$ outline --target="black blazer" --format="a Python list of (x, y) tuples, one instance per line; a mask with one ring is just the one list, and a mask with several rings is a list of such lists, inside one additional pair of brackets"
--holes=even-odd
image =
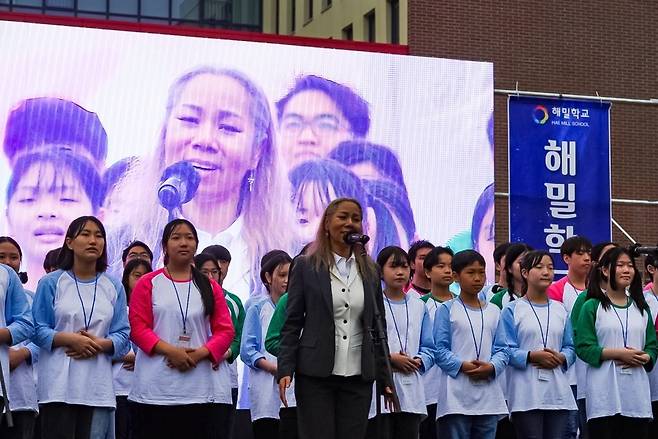
[[(287, 318), (281, 331), (280, 352), (277, 360), (278, 380), (287, 375), (292, 377), (295, 373), (316, 377), (330, 377), (334, 367), (335, 343), (335, 329), (332, 294), (329, 267), (317, 271), (308, 257), (304, 256), (296, 259), (289, 281), (288, 290)], [(381, 349), (375, 349), (368, 330), (376, 328), (374, 311), (370, 294), (375, 296), (380, 315), (384, 316), (383, 294), (380, 279), (368, 280), (363, 278), (364, 300), (364, 308), (362, 318), (364, 329), (361, 364), (361, 375), (363, 380), (371, 381), (376, 379), (385, 385), (389, 385), (384, 360)]]

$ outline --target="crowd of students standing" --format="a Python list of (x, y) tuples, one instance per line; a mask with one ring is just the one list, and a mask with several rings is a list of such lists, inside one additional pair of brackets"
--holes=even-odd
[[(106, 233), (102, 222), (90, 215), (72, 221), (56, 258), (49, 254), (35, 294), (22, 288), (20, 244), (10, 237), (0, 237), (0, 354), (14, 426), (3, 417), (0, 432), (2, 438), (233, 438), (238, 388), (236, 361), (238, 355), (247, 366), (254, 438), (500, 438), (655, 437), (658, 427), (652, 420), (658, 409), (658, 375), (653, 369), (658, 351), (654, 316), (658, 313), (658, 255), (646, 256), (644, 269), (650, 283), (645, 285), (632, 253), (613, 243), (591, 244), (584, 236), (565, 239), (560, 256), (568, 265), (568, 275), (554, 283), (554, 255), (519, 242), (502, 244), (493, 253), (499, 275), (494, 284), (487, 283), (485, 258), (475, 250), (454, 251), (418, 240), (407, 251), (397, 246), (384, 247), (374, 260), (364, 250), (345, 241), (346, 234), (362, 232), (363, 209), (356, 199), (341, 198), (328, 203), (312, 242), (295, 257), (275, 248), (262, 256), (259, 276), (266, 294), (251, 297), (246, 304), (221, 286), (231, 262), (230, 250), (217, 245), (198, 251), (199, 237), (193, 224), (181, 218), (167, 223), (161, 236), (162, 267), (146, 244), (136, 241), (123, 251), (123, 279), (107, 276)], [(375, 333), (381, 315), (389, 354), (387, 359)]]

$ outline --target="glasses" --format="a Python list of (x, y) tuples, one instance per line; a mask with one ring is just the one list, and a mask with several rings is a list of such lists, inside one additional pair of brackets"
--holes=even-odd
[(314, 117), (312, 120), (308, 120), (296, 115), (292, 115), (288, 116), (285, 116), (282, 122), (282, 130), (287, 133), (292, 134), (300, 134), (307, 126), (310, 127), (314, 134), (320, 136), (333, 134), (341, 130), (341, 126), (338, 118), (332, 115), (322, 115)]

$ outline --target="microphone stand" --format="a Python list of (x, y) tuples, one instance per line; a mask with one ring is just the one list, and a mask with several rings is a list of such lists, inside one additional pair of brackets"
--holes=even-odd
[(179, 205), (170, 209), (167, 209), (168, 213), (168, 222), (170, 222), (176, 219), (181, 218), (183, 217), (182, 212), (182, 205), (179, 204)]
[[(385, 364), (386, 374), (389, 380), (391, 387), (393, 403), (393, 412), (400, 412), (401, 410), (399, 399), (394, 385), (392, 368), (385, 324), (384, 316), (379, 309), (376, 298), (376, 291), (373, 290), (370, 296), (374, 313), (375, 327), (369, 327), (368, 332), (374, 345), (375, 349), (380, 351), (384, 358)], [(385, 390), (379, 382), (376, 386), (376, 409), (378, 436), (382, 437), (381, 424), (381, 399)], [(355, 250), (359, 251), (361, 255), (367, 256), (367, 252), (363, 243), (358, 242), (354, 244)]]

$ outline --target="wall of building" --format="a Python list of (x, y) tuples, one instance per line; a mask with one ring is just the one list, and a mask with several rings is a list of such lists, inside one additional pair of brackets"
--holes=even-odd
[[(353, 34), (353, 41), (368, 41), (368, 28), (365, 16), (374, 10), (375, 16), (375, 42), (384, 43), (391, 43), (391, 8), (389, 0), (332, 0), (330, 6), (326, 0), (273, 0), (263, 2), (263, 28), (265, 33), (276, 33), (288, 35), (323, 38), (343, 39), (343, 29), (351, 25)], [(400, 0), (399, 5), (399, 14), (400, 44), (407, 44), (407, 0)], [(295, 8), (295, 21), (293, 30), (291, 17), (293, 4)], [(309, 2), (313, 3), (313, 16), (309, 18)], [(278, 18), (278, 32), (277, 29), (277, 16)]]
[[(538, 2), (507, 1), (497, 2), (483, 2), (472, 0), (409, 0), (408, 22), (410, 54), (417, 55), (494, 62), (495, 88), (514, 89), (517, 81), (521, 90), (593, 95), (641, 98), (658, 97), (658, 52), (657, 35), (658, 9), (653, 2), (603, 0)], [(658, 200), (658, 161), (655, 154), (658, 123), (658, 106), (619, 104), (613, 104), (611, 115), (612, 173), (612, 198)], [(658, 206), (648, 206), (613, 203), (613, 216), (638, 242), (655, 244), (658, 239)], [(508, 192), (506, 96), (495, 95), (495, 175), (497, 192)], [(508, 235), (508, 219), (507, 198), (496, 198), (496, 224), (497, 242), (505, 241)], [(629, 242), (613, 225), (613, 238), (625, 244)]]

